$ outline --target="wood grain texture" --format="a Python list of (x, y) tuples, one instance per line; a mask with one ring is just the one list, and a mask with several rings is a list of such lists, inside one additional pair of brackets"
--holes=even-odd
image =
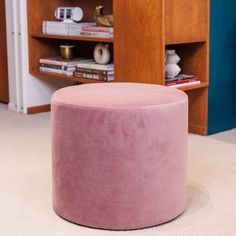
[(206, 135), (207, 135), (208, 119), (208, 88), (204, 88), (195, 90), (188, 91), (186, 92), (189, 98), (189, 122), (190, 132), (197, 134)]
[(177, 89), (184, 91), (189, 91), (198, 89), (203, 88), (208, 88), (208, 83), (206, 82), (201, 82), (201, 84), (193, 85), (179, 88)]
[(8, 74), (7, 57), (7, 53), (6, 34), (6, 28), (5, 9), (5, 0), (0, 0), (0, 101), (5, 102), (9, 102), (8, 80)]
[(189, 123), (189, 133), (191, 133), (199, 135), (205, 135), (205, 137), (208, 133), (207, 127), (205, 126), (200, 125), (196, 124)]
[(204, 42), (208, 40), (209, 16), (209, 0), (165, 0), (165, 39), (166, 43), (176, 42), (183, 43), (191, 41), (195, 41), (195, 42), (204, 40)]
[(93, 49), (98, 39), (58, 36), (54, 36), (42, 35), (42, 20), (54, 20), (54, 11), (57, 6), (80, 6), (84, 11), (84, 21), (93, 21), (93, 11), (97, 5), (104, 5), (106, 13), (114, 13), (114, 39), (105, 39), (100, 41), (111, 43), (114, 47), (115, 82), (135, 82), (159, 84), (165, 85), (165, 47), (176, 49), (181, 58), (180, 65), (183, 73), (190, 74), (194, 74), (203, 82), (199, 85), (180, 88), (187, 93), (189, 97), (189, 126), (191, 132), (204, 135), (207, 134), (208, 89), (209, 81), (209, 0), (162, 0), (158, 1), (148, 0), (138, 0), (134, 1), (120, 0), (95, 0), (91, 1), (81, 0), (28, 0), (29, 38), (30, 73), (42, 79), (46, 78), (70, 80), (82, 83), (94, 82), (96, 81), (87, 81), (76, 78), (47, 73), (38, 72), (39, 58), (48, 57), (59, 54), (59, 45), (66, 43), (75, 44), (78, 56), (82, 57), (93, 58)]
[(27, 114), (35, 114), (45, 112), (49, 112), (51, 109), (51, 105), (49, 104), (47, 105), (37, 106), (33, 107), (29, 107), (27, 110)]
[(175, 49), (179, 55), (181, 59), (179, 64), (182, 70), (182, 73), (196, 75), (202, 82), (200, 85), (182, 88), (188, 95), (189, 99), (189, 131), (196, 134), (206, 135), (208, 132), (208, 96), (209, 74), (209, 20), (210, 4), (209, 0), (195, 0), (191, 1), (187, 0), (165, 0), (165, 42), (168, 48)]
[(51, 35), (45, 34), (39, 33), (41, 34), (33, 34), (30, 36), (34, 38), (38, 38), (41, 39), (39, 38), (54, 39), (60, 39), (60, 40), (62, 39), (72, 41), (84, 41), (101, 42), (107, 42), (111, 43), (113, 42), (113, 38), (102, 38), (92, 37), (76, 36), (69, 36), (55, 35)]
[[(108, 12), (112, 11), (112, 1), (108, 0), (94, 1), (86, 2), (88, 1), (64, 0), (56, 0), (52, 1), (46, 0), (27, 0), (28, 16), (29, 42), (29, 51), (30, 71), (34, 71), (35, 69), (39, 67), (39, 59), (49, 57), (56, 56), (60, 55), (60, 51), (59, 47), (63, 44), (71, 44), (76, 45), (76, 56), (80, 57), (84, 57), (93, 58), (93, 48), (97, 42), (105, 42), (112, 43), (113, 39), (105, 39), (99, 40), (98, 38), (76, 37), (61, 36), (45, 35), (42, 34), (42, 22), (45, 20), (56, 20), (54, 16), (54, 12), (57, 7), (62, 6), (80, 6), (84, 11), (84, 17), (83, 21), (93, 21), (93, 12), (96, 6), (100, 4), (103, 4)], [(83, 41), (81, 43), (78, 41)]]
[(182, 70), (181, 73), (186, 74), (192, 74), (196, 76), (203, 82), (208, 82), (208, 63), (209, 65), (208, 56), (208, 45), (205, 41), (204, 43), (192, 43), (169, 46), (166, 48), (175, 49), (177, 54), (179, 55), (181, 59), (179, 63), (178, 64)]
[(114, 17), (115, 21), (114, 50), (115, 72), (115, 81), (130, 82), (154, 83), (164, 84), (164, 46), (163, 27), (163, 1), (143, 0), (132, 1), (122, 0), (113, 0)]
[(111, 13), (112, 11), (112, 0), (95, 0), (91, 1), (81, 0), (52, 0), (54, 1), (46, 0), (28, 0), (28, 17), (29, 25), (28, 25), (30, 33), (35, 34), (42, 33), (42, 22), (45, 20), (56, 20), (54, 14), (56, 8), (60, 6), (68, 7), (71, 6), (73, 7), (78, 6), (82, 8), (84, 13), (84, 16), (82, 21), (89, 21), (89, 22), (93, 21), (93, 13), (95, 9), (96, 6), (100, 5), (104, 5), (105, 7), (105, 13)]
[(83, 21), (87, 21), (91, 22), (95, 21), (93, 19), (93, 14), (96, 7), (97, 6), (101, 5), (104, 6), (104, 14), (112, 14), (113, 10), (113, 4), (112, 0), (89, 0), (91, 1), (85, 0), (72, 0), (72, 5), (74, 6), (78, 6), (82, 8), (84, 12), (84, 14)]

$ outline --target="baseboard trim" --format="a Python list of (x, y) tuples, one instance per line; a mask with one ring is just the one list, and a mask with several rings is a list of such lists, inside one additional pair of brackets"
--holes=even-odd
[(51, 105), (49, 104), (47, 105), (46, 105), (31, 107), (27, 108), (27, 114), (35, 114), (39, 113), (48, 112), (51, 110)]
[(190, 122), (189, 127), (189, 132), (195, 134), (202, 135), (206, 136), (208, 133), (207, 126), (200, 125), (196, 124), (191, 124)]
[(8, 110), (10, 111), (17, 112), (17, 108), (16, 104), (12, 103), (8, 103)]

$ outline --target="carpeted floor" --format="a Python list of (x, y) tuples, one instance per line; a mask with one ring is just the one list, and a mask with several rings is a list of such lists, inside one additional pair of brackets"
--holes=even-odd
[(236, 144), (236, 129), (232, 129), (232, 130), (227, 131), (213, 135), (209, 136), (209, 137), (219, 140), (232, 143), (235, 144)]
[(202, 236), (232, 236), (236, 235), (236, 145), (206, 137), (189, 135), (189, 162), (188, 195), (188, 207), (185, 213), (175, 220), (167, 224), (160, 226), (144, 230), (125, 232), (117, 232), (98, 230), (82, 227), (72, 224), (61, 219), (52, 211), (51, 202), (51, 181), (50, 158), (50, 113), (28, 116), (26, 116), (6, 111), (6, 105), (0, 105), (0, 235), (3, 236), (38, 236), (77, 236), (155, 236), (159, 235), (182, 236), (193, 236), (197, 235)]

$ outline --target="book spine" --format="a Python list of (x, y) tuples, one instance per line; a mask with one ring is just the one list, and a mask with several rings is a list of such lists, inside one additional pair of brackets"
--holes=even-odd
[(175, 88), (179, 88), (189, 86), (196, 85), (202, 83), (199, 81), (193, 81), (195, 82), (190, 82), (179, 84), (167, 86), (170, 87)]
[(112, 65), (104, 65), (94, 64), (96, 63), (92, 64), (82, 63), (78, 63), (77, 66), (77, 68), (92, 69), (100, 70), (109, 71), (114, 71), (114, 65), (110, 66)]
[(40, 63), (40, 66), (46, 68), (56, 69), (68, 71), (72, 71), (72, 72), (76, 70), (76, 67), (74, 66), (68, 67), (70, 66), (65, 66), (50, 64)]
[(113, 27), (98, 27), (94, 26), (96, 27), (92, 26), (85, 26), (81, 27), (82, 32), (83, 31), (90, 32), (102, 32), (109, 33), (113, 33)]
[(44, 34), (59, 35), (66, 35), (67, 37), (69, 28), (68, 26), (70, 26), (66, 23), (59, 21), (58, 22), (52, 21), (43, 21), (43, 32)]
[(60, 61), (48, 59), (43, 59), (43, 58), (39, 60), (39, 63), (46, 64), (56, 65), (60, 66), (75, 67), (76, 67), (79, 62), (80, 61), (72, 61), (68, 62), (64, 61)]
[(193, 82), (199, 80), (196, 78), (192, 78), (194, 79), (188, 79), (182, 80), (171, 82), (166, 82), (167, 87), (168, 86), (180, 84), (185, 83)]
[(80, 34), (82, 36), (93, 37), (108, 38), (112, 38), (113, 36), (113, 34), (109, 33), (99, 32), (95, 32), (81, 31)]
[(46, 34), (46, 21), (43, 21), (42, 28), (42, 33), (45, 34)]
[(68, 76), (72, 76), (73, 74), (73, 72), (72, 71), (68, 71), (56, 69), (41, 67), (39, 67), (40, 71), (44, 72), (55, 73), (64, 75)]
[(114, 71), (98, 70), (94, 69), (78, 68), (77, 67), (76, 72), (86, 73), (97, 74), (106, 76), (110, 75), (114, 75)]
[(114, 75), (105, 76), (103, 75), (95, 74), (91, 73), (75, 72), (74, 75), (76, 77), (87, 79), (91, 79), (105, 81), (113, 81), (114, 79)]
[(47, 59), (40, 59), (39, 62), (43, 64), (57, 65), (60, 66), (68, 66), (68, 63), (62, 62), (63, 61), (58, 61)]

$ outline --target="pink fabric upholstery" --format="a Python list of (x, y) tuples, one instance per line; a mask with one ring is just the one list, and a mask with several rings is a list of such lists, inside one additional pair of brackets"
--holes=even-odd
[(55, 211), (64, 218), (74, 223), (99, 228), (122, 230), (142, 228), (157, 225), (168, 221), (176, 217), (183, 212), (186, 206), (186, 151), (188, 115), (187, 96), (179, 90), (156, 85), (128, 83), (105, 83), (99, 84), (82, 85), (67, 88), (57, 91), (52, 97), (52, 158), (53, 180), (53, 206)]

